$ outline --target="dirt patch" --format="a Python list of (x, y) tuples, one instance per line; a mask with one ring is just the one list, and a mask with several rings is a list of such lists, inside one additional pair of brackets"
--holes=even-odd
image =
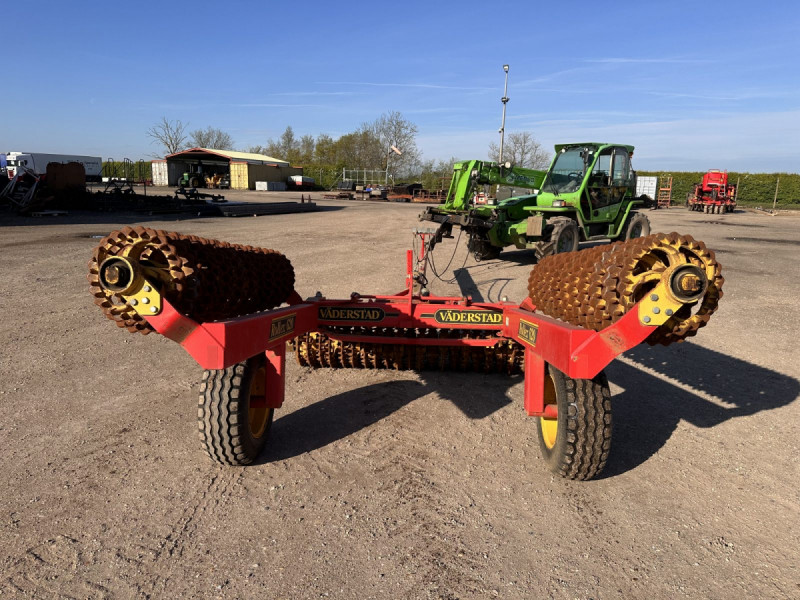
[[(212, 464), (200, 449), (195, 418), (201, 370), (177, 345), (158, 336), (131, 335), (106, 321), (89, 296), (84, 271), (97, 235), (132, 222), (127, 216), (70, 214), (69, 221), (3, 226), (1, 329), (5, 349), (0, 366), (0, 468), (5, 487), (0, 499), (0, 592), (10, 597), (397, 598), (795, 597), (800, 590), (796, 562), (799, 510), (796, 422), (800, 419), (795, 321), (800, 274), (794, 252), (774, 253), (775, 240), (795, 246), (800, 236), (791, 219), (770, 220), (768, 236), (746, 240), (754, 252), (730, 252), (724, 256), (725, 294), (716, 318), (692, 340), (668, 348), (640, 346), (609, 366), (615, 429), (606, 477), (583, 484), (552, 477), (541, 462), (534, 426), (522, 409), (523, 378), (474, 374), (309, 370), (287, 360), (287, 401), (275, 420), (272, 440), (260, 463), (248, 468), (222, 468)], [(281, 250), (292, 260), (301, 297), (397, 292), (404, 287), (405, 257), (420, 206), (328, 200), (331, 212), (238, 219), (147, 220), (147, 225)], [(459, 282), (493, 301), (499, 293), (521, 302), (532, 263), (523, 252), (505, 252), (498, 261), (467, 262), (453, 284), (430, 278), (433, 294), (460, 295)], [(648, 211), (654, 231), (678, 231), (726, 248), (728, 232), (685, 210)], [(728, 217), (742, 227), (764, 222), (756, 215), (737, 213)], [(447, 239), (438, 250), (445, 265), (455, 242)], [(462, 246), (452, 264), (460, 267), (466, 255)]]

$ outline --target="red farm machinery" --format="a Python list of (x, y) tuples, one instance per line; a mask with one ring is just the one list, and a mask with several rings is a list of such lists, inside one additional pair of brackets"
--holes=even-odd
[(702, 183), (695, 185), (692, 191), (687, 196), (687, 205), (689, 210), (715, 214), (733, 212), (736, 206), (737, 188), (735, 184), (728, 184), (728, 172), (712, 169), (703, 175)]
[(141, 227), (116, 230), (100, 241), (89, 263), (89, 284), (94, 300), (107, 317), (134, 334), (156, 332), (180, 344), (204, 370), (197, 421), (202, 445), (215, 462), (230, 465), (252, 464), (267, 443), (274, 414), (284, 404), (287, 348), (303, 368), (342, 368), (465, 371), (502, 374), (524, 373), (523, 409), (534, 421), (545, 465), (565, 478), (584, 480), (598, 476), (608, 460), (611, 441), (611, 394), (603, 369), (617, 356), (642, 342), (667, 344), (684, 340), (706, 324), (722, 296), (720, 266), (703, 243), (679, 234), (659, 234), (544, 258), (533, 268), (528, 281), (528, 297), (521, 302), (474, 302), (468, 297), (442, 297), (429, 294), (425, 272), (434, 231), (415, 231), (414, 248), (406, 253), (406, 288), (394, 295), (352, 294), (346, 299), (329, 299), (320, 293), (303, 300), (295, 289), (295, 273), (288, 258), (276, 251)]

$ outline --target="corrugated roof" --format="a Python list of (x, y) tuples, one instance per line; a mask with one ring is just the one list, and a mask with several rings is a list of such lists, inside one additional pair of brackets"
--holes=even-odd
[(290, 166), (287, 161), (261, 154), (243, 152), (228, 150), (223, 150), (197, 147), (188, 149), (168, 155), (166, 158), (173, 158), (184, 154), (195, 153), (199, 151), (205, 152), (238, 161), (254, 162), (274, 164), (285, 166)]

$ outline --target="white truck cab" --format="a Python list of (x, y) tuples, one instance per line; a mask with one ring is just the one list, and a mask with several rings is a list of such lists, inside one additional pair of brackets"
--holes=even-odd
[(66, 155), (26, 152), (10, 152), (6, 155), (7, 169), (9, 179), (13, 178), (21, 166), (31, 170), (38, 176), (46, 173), (47, 165), (52, 162), (61, 163), (78, 162), (84, 166), (87, 181), (100, 180), (102, 169), (102, 161), (101, 157), (74, 155)]

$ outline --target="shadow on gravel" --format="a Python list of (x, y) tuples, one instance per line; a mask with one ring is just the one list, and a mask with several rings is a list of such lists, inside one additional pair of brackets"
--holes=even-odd
[[(84, 210), (69, 210), (67, 215), (38, 217), (28, 216), (22, 216), (7, 210), (0, 209), (0, 227), (6, 227), (86, 224), (108, 227), (109, 232), (122, 226), (129, 225), (146, 224), (153, 221), (172, 222), (180, 222), (201, 219), (253, 219), (247, 215), (240, 217), (224, 217), (220, 215), (199, 215), (191, 212), (169, 213), (156, 213), (125, 211), (103, 212)], [(345, 210), (347, 206), (319, 206), (315, 213)], [(267, 220), (296, 212), (271, 215), (261, 215), (257, 218)]]
[[(528, 265), (532, 267), (536, 265), (537, 261), (534, 250), (518, 249), (511, 248), (503, 251), (497, 261), (500, 262), (505, 261), (512, 262), (518, 265), (523, 266)], [(579, 251), (602, 245), (610, 245), (612, 241), (589, 241), (579, 243)]]
[[(645, 462), (666, 444), (682, 419), (702, 428), (713, 427), (733, 418), (748, 416), (787, 405), (800, 396), (800, 382), (795, 378), (689, 343), (667, 347), (638, 346), (624, 355), (630, 364), (617, 359), (606, 368), (608, 379), (625, 390), (612, 398), (614, 424), (611, 457), (601, 478), (613, 477), (633, 469)], [(325, 446), (370, 426), (425, 395), (435, 393), (441, 398), (453, 402), (469, 419), (482, 419), (513, 402), (508, 390), (522, 380), (521, 374), (516, 376), (423, 372), (424, 381), (388, 381), (359, 388), (330, 397), (277, 418), (272, 426), (271, 439), (259, 463), (288, 459)], [(520, 409), (519, 418), (527, 418)]]
[(638, 346), (624, 354), (631, 361), (656, 372), (658, 376), (618, 360), (611, 363), (606, 370), (609, 380), (626, 390), (612, 398), (614, 426), (611, 457), (602, 477), (612, 477), (632, 469), (645, 462), (665, 445), (682, 419), (700, 428), (713, 427), (733, 418), (744, 417), (787, 405), (800, 396), (800, 382), (792, 377), (688, 342), (667, 347)]
[(513, 402), (506, 394), (509, 387), (520, 381), (521, 376), (511, 376), (424, 372), (425, 383), (414, 381), (388, 381), (359, 388), (329, 397), (290, 413), (279, 416), (272, 425), (269, 443), (257, 463), (262, 464), (290, 458), (318, 449), (366, 428), (383, 419), (417, 399), (432, 393), (452, 402), (470, 419), (482, 419)]

